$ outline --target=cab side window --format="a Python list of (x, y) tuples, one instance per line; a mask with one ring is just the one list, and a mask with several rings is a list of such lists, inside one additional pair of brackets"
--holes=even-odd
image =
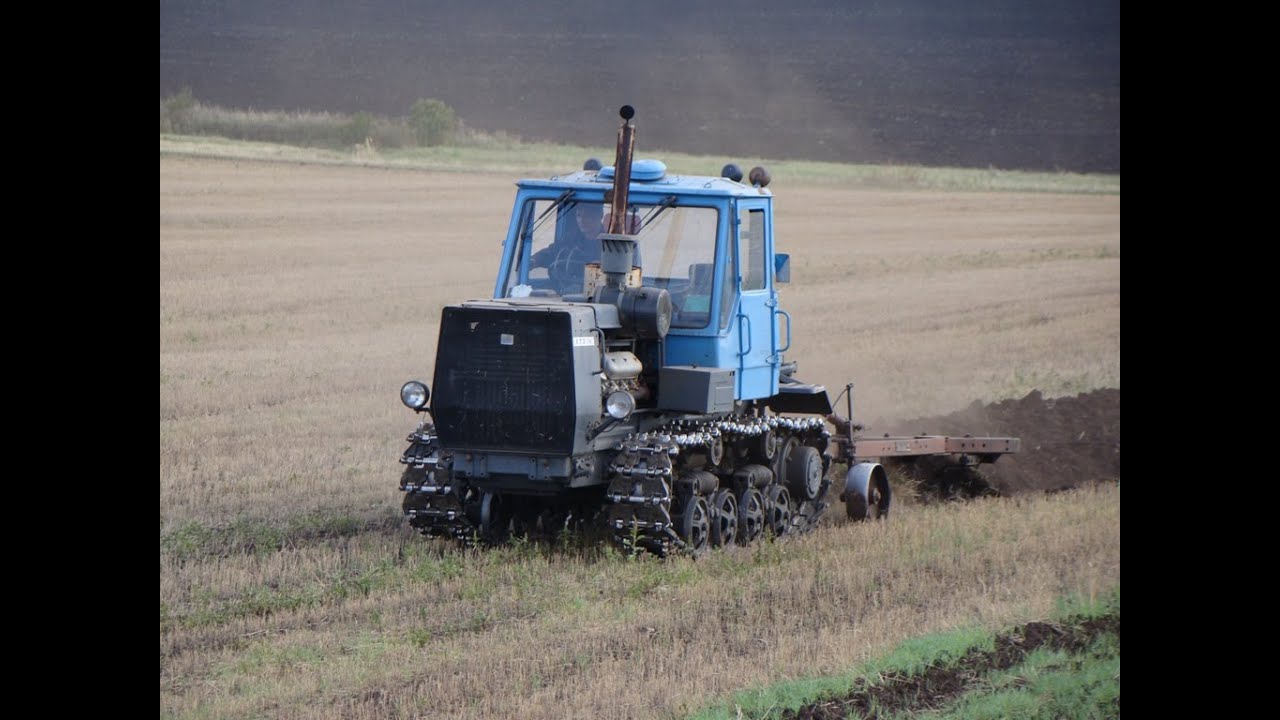
[(730, 318), (735, 308), (735, 300), (738, 282), (736, 257), (732, 249), (726, 253), (727, 261), (724, 267), (724, 275), (721, 287), (722, 291), (720, 301), (720, 326), (722, 330), (728, 327)]
[(761, 209), (739, 210), (739, 250), (742, 273), (742, 290), (745, 292), (765, 289), (765, 224), (764, 211)]

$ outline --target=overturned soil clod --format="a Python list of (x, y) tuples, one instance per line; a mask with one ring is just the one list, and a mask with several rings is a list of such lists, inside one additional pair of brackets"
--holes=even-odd
[(894, 435), (943, 435), (1012, 436), (1022, 439), (1019, 453), (1002, 456), (996, 463), (980, 465), (976, 471), (947, 464), (946, 458), (921, 458), (915, 461), (886, 463), (887, 469), (919, 487), (925, 497), (957, 498), (990, 495), (1013, 495), (1025, 492), (1055, 492), (1100, 482), (1117, 482), (1120, 477), (1120, 389), (1113, 388), (1046, 400), (1038, 390), (1022, 398), (984, 405), (977, 400), (967, 409), (946, 415), (894, 423), (885, 432)]

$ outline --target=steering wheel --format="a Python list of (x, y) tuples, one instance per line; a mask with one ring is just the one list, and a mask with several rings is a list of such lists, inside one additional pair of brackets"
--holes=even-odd
[(548, 267), (548, 276), (559, 295), (577, 293), (583, 291), (583, 282), (582, 271), (585, 256), (578, 248), (572, 248), (560, 252)]

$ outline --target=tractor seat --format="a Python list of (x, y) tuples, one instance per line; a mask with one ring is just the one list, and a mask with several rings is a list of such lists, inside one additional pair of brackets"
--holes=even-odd
[(714, 274), (714, 263), (696, 263), (689, 266), (689, 283), (680, 301), (680, 313), (683, 319), (695, 325), (703, 324), (710, 311), (711, 303), (711, 296)]

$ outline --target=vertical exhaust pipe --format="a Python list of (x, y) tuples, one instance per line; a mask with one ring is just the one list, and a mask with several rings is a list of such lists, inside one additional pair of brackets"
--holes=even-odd
[(627, 231), (626, 219), (635, 135), (635, 127), (630, 122), (636, 112), (632, 106), (624, 105), (619, 112), (622, 122), (618, 131), (613, 185), (608, 194), (611, 210), (609, 226), (602, 236), (601, 269), (605, 277), (605, 287), (619, 291), (626, 286), (626, 279), (631, 270), (634, 261), (635, 239)]
[(625, 104), (620, 110), (622, 121), (618, 134), (613, 185), (605, 197), (611, 207), (611, 216), (607, 232), (601, 234), (601, 268), (605, 283), (595, 288), (590, 297), (591, 302), (616, 305), (619, 309), (620, 320), (627, 333), (642, 339), (663, 339), (667, 333), (672, 319), (672, 305), (668, 291), (664, 288), (642, 287), (628, 287), (627, 279), (633, 267), (637, 236), (628, 232), (627, 214), (635, 134), (635, 128), (630, 122), (635, 113), (634, 108)]
[(620, 110), (620, 115), (623, 120), (618, 132), (615, 165), (615, 171), (611, 207), (612, 214), (608, 234), (626, 234), (625, 214), (627, 209), (634, 143), (635, 127), (630, 122), (636, 112), (631, 105), (624, 105)]

